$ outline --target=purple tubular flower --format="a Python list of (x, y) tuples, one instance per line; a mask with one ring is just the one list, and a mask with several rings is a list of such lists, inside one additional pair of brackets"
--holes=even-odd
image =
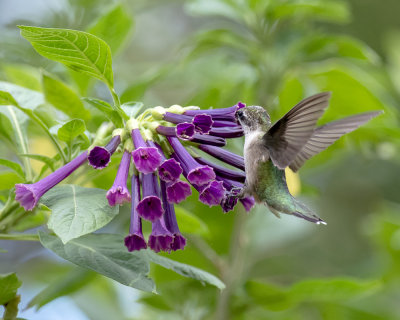
[(210, 145), (220, 147), (222, 147), (226, 145), (226, 140), (223, 138), (210, 135), (203, 135), (196, 133), (194, 135), (190, 141), (197, 143)]
[(213, 121), (211, 116), (206, 114), (199, 114), (195, 116), (194, 117), (192, 121), (192, 122), (195, 127), (196, 132), (203, 134), (208, 134), (211, 129), (213, 125), (214, 121)]
[(189, 196), (192, 194), (191, 188), (189, 184), (187, 182), (180, 180), (177, 181), (173, 183), (169, 183), (167, 186), (166, 192), (167, 196), (166, 197), (169, 202), (172, 203), (178, 204), (183, 201)]
[(88, 157), (89, 163), (93, 168), (98, 169), (103, 169), (109, 164), (111, 156), (114, 153), (121, 141), (121, 137), (119, 135), (115, 135), (105, 147), (96, 146), (91, 150), (90, 151)]
[(173, 241), (171, 244), (171, 249), (174, 251), (179, 250), (183, 250), (186, 244), (186, 239), (182, 235), (180, 231), (178, 226), (177, 221), (175, 214), (174, 206), (169, 202), (166, 191), (167, 184), (161, 180), (160, 182), (162, 193), (162, 197), (164, 208), (165, 213), (163, 217), (165, 225), (168, 231), (170, 231), (173, 235)]
[(244, 172), (241, 172), (234, 170), (229, 169), (214, 163), (206, 159), (201, 157), (196, 157), (196, 161), (203, 165), (207, 165), (213, 168), (215, 172), (218, 176), (232, 180), (237, 181), (244, 183), (246, 177)]
[(155, 174), (151, 173), (147, 174), (142, 174), (142, 200), (137, 203), (136, 209), (140, 216), (145, 219), (153, 222), (159, 219), (163, 215), (164, 211), (159, 195), (159, 186)]
[(142, 222), (140, 217), (136, 208), (137, 203), (140, 201), (140, 184), (139, 177), (133, 174), (132, 179), (132, 191), (131, 214), (131, 218), (129, 234), (125, 239), (125, 245), (128, 249), (128, 251), (135, 251), (148, 248), (142, 232)]
[(235, 114), (237, 110), (241, 109), (241, 108), (245, 107), (245, 104), (238, 102), (237, 104), (231, 107), (227, 108), (216, 109), (204, 110), (188, 110), (184, 112), (184, 115), (190, 116), (194, 116), (198, 114), (206, 114), (211, 115), (214, 121), (216, 120), (220, 120), (236, 122)]
[(119, 166), (117, 174), (113, 185), (111, 189), (109, 189), (106, 195), (110, 206), (114, 206), (117, 204), (121, 204), (131, 201), (131, 197), (129, 191), (127, 187), (127, 182), (129, 171), (131, 157), (131, 153), (125, 150)]
[(162, 158), (157, 148), (155, 147), (149, 147), (143, 139), (139, 129), (132, 129), (132, 137), (134, 145), (136, 149), (132, 153), (134, 163), (138, 171), (145, 173), (149, 173), (153, 172), (158, 168), (162, 161)]
[(180, 175), (182, 174), (183, 170), (180, 165), (176, 160), (172, 158), (167, 160), (160, 145), (152, 141), (148, 141), (149, 145), (153, 147), (157, 148), (162, 158), (162, 163), (158, 168), (158, 174), (160, 179), (166, 182), (174, 182), (179, 179)]
[(209, 132), (210, 135), (225, 138), (235, 138), (240, 137), (244, 135), (244, 132), (241, 126), (237, 126), (235, 127), (228, 127), (212, 128)]
[(218, 147), (203, 144), (198, 146), (199, 149), (216, 158), (224, 162), (244, 171), (245, 169), (244, 162), (244, 158), (236, 154)]
[[(222, 147), (226, 145), (226, 140), (223, 138), (214, 136), (198, 134), (199, 133), (194, 133), (192, 137), (189, 140), (193, 142), (197, 143), (206, 144)], [(176, 137), (177, 135), (176, 128), (174, 127), (159, 126), (155, 129), (158, 133), (167, 137)], [(183, 138), (181, 137), (177, 136), (181, 139)], [(184, 140), (188, 140), (189, 139), (182, 139)]]
[(30, 211), (34, 208), (41, 197), (44, 194), (53, 187), (66, 178), (85, 162), (87, 159), (87, 150), (77, 157), (62, 167), (58, 169), (52, 173), (48, 176), (37, 182), (32, 184), (16, 184), (15, 186), (16, 190), (15, 191), (16, 195), (15, 200), (17, 200), (25, 210)]
[(158, 133), (164, 136), (176, 136), (176, 127), (172, 127), (162, 126), (161, 125), (156, 128), (157, 133)]
[(214, 171), (211, 167), (198, 164), (183, 146), (177, 138), (173, 137), (167, 137), (170, 144), (175, 151), (176, 155), (183, 167), (183, 170), (188, 180), (192, 185), (196, 185), (200, 186), (208, 184), (210, 181), (214, 180), (216, 176)]
[(248, 212), (249, 212), (255, 204), (255, 199), (252, 197), (246, 197), (241, 199), (240, 198), (240, 203), (241, 202), (243, 206), (247, 213)]
[(238, 125), (237, 123), (230, 121), (219, 120), (215, 120), (213, 123), (212, 127), (214, 128), (227, 127), (237, 127)]
[(183, 140), (190, 140), (193, 136), (195, 132), (195, 127), (192, 123), (185, 122), (177, 124), (175, 131), (177, 137)]
[(180, 175), (182, 174), (183, 170), (178, 162), (174, 159), (167, 159), (159, 166), (158, 170), (158, 174), (160, 179), (166, 182), (174, 182), (179, 179)]
[(163, 119), (166, 121), (176, 124), (184, 122), (191, 122), (193, 118), (193, 116), (184, 115), (182, 114), (178, 114), (167, 112), (165, 114), (164, 112)]
[(212, 206), (219, 205), (223, 199), (226, 191), (223, 185), (223, 182), (214, 180), (201, 191), (199, 196), (199, 200), (203, 203), (209, 205), (210, 207)]
[(173, 243), (174, 239), (173, 234), (167, 229), (163, 218), (152, 222), (152, 230), (148, 243), (149, 247), (155, 252), (164, 251), (170, 252), (171, 248), (171, 244)]

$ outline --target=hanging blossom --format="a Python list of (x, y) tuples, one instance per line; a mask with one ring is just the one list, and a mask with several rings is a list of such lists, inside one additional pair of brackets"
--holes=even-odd
[[(123, 153), (114, 182), (106, 195), (110, 206), (121, 205), (131, 203), (131, 221), (128, 235), (125, 239), (125, 244), (129, 252), (149, 248), (156, 252), (163, 251), (169, 252), (183, 249), (187, 243), (180, 231), (175, 213), (174, 204), (180, 203), (192, 194), (192, 189), (197, 190), (199, 201), (208, 206), (220, 206), (223, 212), (230, 212), (240, 201), (247, 212), (254, 206), (254, 199), (250, 197), (239, 199), (231, 196), (242, 188), (245, 180), (244, 158), (223, 148), (226, 144), (226, 139), (244, 136), (242, 128), (236, 121), (235, 112), (246, 106), (240, 102), (232, 107), (221, 109), (201, 110), (197, 107), (183, 107), (175, 105), (168, 108), (158, 107), (149, 109), (137, 118), (132, 118), (126, 122), (125, 127), (114, 130), (110, 139), (104, 147), (97, 145), (82, 153), (70, 162), (43, 179), (33, 184), (16, 184), (16, 199), (27, 210), (32, 210), (37, 204), (41, 196), (72, 173), (86, 162), (99, 171), (109, 165), (112, 154), (118, 150)], [(151, 232), (146, 242), (142, 230), (142, 223), (146, 221), (151, 224)], [(130, 179), (131, 191), (127, 188)], [(214, 163), (217, 158), (221, 164)], [(222, 162), (231, 167), (225, 167)], [(129, 174), (134, 172), (129, 180)]]

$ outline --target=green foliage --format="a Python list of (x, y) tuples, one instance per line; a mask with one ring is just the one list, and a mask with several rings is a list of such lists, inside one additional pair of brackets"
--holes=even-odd
[(127, 286), (150, 292), (155, 292), (155, 284), (148, 276), (150, 269), (149, 262), (153, 262), (163, 267), (174, 271), (181, 275), (208, 283), (222, 289), (224, 288), (224, 284), (216, 277), (200, 269), (162, 257), (150, 251), (145, 250), (130, 252), (127, 251), (122, 236), (111, 234), (91, 234), (72, 240), (65, 244), (58, 238), (44, 233), (40, 233), (40, 239), (42, 244), (47, 248), (51, 250), (61, 257), (81, 267), (93, 270), (117, 281)]
[(58, 238), (44, 233), (40, 233), (40, 239), (42, 244), (48, 249), (52, 251), (61, 257), (81, 267), (93, 270), (125, 285), (145, 291), (151, 292), (155, 290), (155, 286), (152, 280), (148, 276), (150, 269), (149, 263), (139, 252), (129, 253), (123, 243), (123, 238), (119, 236), (107, 234), (92, 234), (72, 240), (65, 244)]
[(25, 175), (23, 170), (20, 164), (17, 163), (6, 159), (1, 159), (0, 157), (0, 165), (5, 166), (11, 169), (15, 172), (23, 179), (25, 178)]
[(113, 84), (112, 61), (110, 48), (104, 41), (95, 36), (85, 32), (73, 30), (48, 28), (44, 28), (25, 26), (19, 26), (22, 36), (32, 43), (35, 50), (46, 58), (60, 62), (72, 69), (89, 75), (102, 81), (112, 88)]
[(28, 303), (27, 307), (30, 308), (36, 306), (37, 309), (39, 309), (50, 302), (59, 297), (71, 294), (81, 289), (94, 279), (96, 274), (91, 271), (79, 268), (75, 268), (64, 277), (52, 283), (45, 288), (40, 292)]
[(111, 107), (111, 105), (104, 101), (98, 99), (90, 98), (86, 98), (83, 100), (89, 103), (98, 110), (102, 113), (104, 114), (105, 118), (106, 119), (110, 120), (116, 127), (122, 127), (123, 123), (117, 112)]
[(294, 284), (291, 288), (286, 289), (270, 285), (262, 284), (258, 282), (250, 282), (247, 286), (248, 293), (254, 300), (257, 304), (274, 311), (284, 310), (293, 308), (300, 303), (305, 303), (309, 302), (314, 303), (327, 303), (344, 302), (370, 294), (375, 292), (379, 289), (380, 285), (379, 281), (360, 281), (353, 279), (332, 278), (328, 279), (319, 279), (305, 280)]
[(77, 137), (82, 134), (83, 134), (86, 129), (84, 120), (78, 119), (74, 119), (67, 122), (61, 126), (57, 133), (58, 137), (60, 140), (65, 142), (70, 143)]
[(132, 30), (133, 25), (133, 21), (132, 17), (126, 7), (125, 7), (120, 4), (112, 8), (105, 14), (100, 17), (87, 31), (87, 32), (96, 36), (105, 41), (109, 45), (112, 52), (114, 54), (119, 50)]
[(13, 274), (0, 275), (0, 305), (4, 305), (10, 301), (16, 296), (18, 288), (22, 285), (22, 283), (17, 277), (15, 273), (11, 273)]
[[(185, 0), (178, 9), (174, 1), (115, 3), (91, 1), (70, 1), (69, 7), (28, 24), (58, 26), (63, 29), (20, 26), (21, 33), (40, 55), (65, 65), (69, 70), (43, 59), (21, 38), (9, 37), (6, 29), (1, 40), (0, 85), (0, 236), (34, 240), (37, 236), (18, 233), (47, 224), (58, 236), (40, 232), (42, 245), (80, 268), (71, 270), (40, 256), (25, 263), (25, 251), (12, 247), (2, 261), (7, 269), (17, 262), (27, 284), (39, 292), (27, 306), (39, 308), (67, 294), (90, 319), (129, 318), (156, 319), (398, 319), (400, 224), (398, 219), (399, 161), (400, 141), (399, 118), (400, 35), (396, 31), (381, 35), (385, 50), (377, 54), (367, 41), (355, 37), (360, 21), (367, 21), (360, 29), (372, 31), (379, 20), (366, 19), (362, 10), (350, 12), (356, 1), (296, 0)], [(40, 205), (32, 212), (26, 214), (14, 200), (12, 189), (16, 183), (34, 182), (88, 148), (92, 141), (106, 143), (112, 128), (102, 136), (97, 130), (103, 122), (110, 121), (116, 128), (123, 127), (124, 121), (155, 105), (198, 105), (202, 108), (231, 106), (239, 101), (266, 107), (273, 122), (303, 98), (319, 91), (332, 91), (333, 97), (321, 124), (355, 113), (381, 109), (385, 113), (309, 161), (300, 173), (301, 194), (328, 223), (327, 227), (319, 228), (285, 217), (279, 220), (270, 216), (266, 208), (259, 206), (246, 216), (238, 210), (225, 215), (217, 208), (209, 208), (198, 202), (196, 195), (175, 208), (180, 230), (188, 237), (186, 249), (166, 257), (146, 250), (129, 254), (123, 244), (123, 236), (128, 233), (129, 206), (109, 208), (104, 190), (62, 185), (47, 192)], [(108, 167), (101, 171), (90, 171), (84, 166), (67, 182), (106, 189), (112, 184), (120, 158), (116, 153)], [(19, 299), (16, 292), (20, 282), (13, 273), (0, 279), (0, 297), (10, 297), (4, 317), (14, 319), (17, 315)], [(142, 308), (128, 317), (120, 298), (128, 293), (108, 279), (148, 292), (129, 297), (129, 304), (137, 298)], [(56, 155), (35, 149), (35, 140), (45, 137), (58, 149)], [(228, 148), (240, 154), (244, 144), (241, 140), (228, 142)], [(120, 53), (114, 61), (115, 86), (122, 94), (115, 93), (111, 54)], [(2, 281), (7, 278), (11, 283), (8, 295), (4, 295)], [(106, 87), (94, 79), (99, 79), (108, 86), (114, 101), (107, 100)], [(135, 21), (140, 22), (134, 38), (130, 37)], [(45, 164), (42, 169), (33, 168), (36, 159)], [(398, 4), (387, 6), (395, 13)], [(352, 25), (341, 26), (351, 20), (356, 15)]]
[(74, 185), (64, 185), (53, 188), (43, 196), (41, 202), (53, 211), (48, 222), (48, 226), (60, 237), (64, 244), (70, 240), (95, 231), (109, 223), (118, 213), (118, 206), (110, 207), (106, 198), (106, 191), (101, 189), (85, 188)]
[(225, 288), (225, 286), (223, 282), (214, 276), (200, 269), (181, 263), (166, 258), (151, 251), (147, 251), (146, 254), (149, 260), (167, 269), (173, 270), (175, 272), (183, 276), (195, 279), (200, 281), (203, 283), (208, 283), (215, 286), (221, 290)]
[(63, 112), (69, 116), (73, 118), (79, 117), (85, 120), (89, 119), (89, 112), (85, 108), (82, 102), (77, 94), (70, 88), (62, 82), (48, 74), (43, 73), (42, 80), (42, 84), (45, 97), (47, 102), (51, 103), (54, 107)]

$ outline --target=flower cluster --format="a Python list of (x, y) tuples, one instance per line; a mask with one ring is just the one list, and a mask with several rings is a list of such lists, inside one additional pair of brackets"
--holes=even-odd
[[(82, 153), (70, 162), (43, 179), (33, 184), (16, 184), (16, 199), (27, 210), (32, 210), (37, 204), (41, 196), (68, 176), (87, 161), (94, 169), (101, 169), (107, 166), (113, 153), (123, 144), (122, 157), (113, 186), (108, 191), (106, 196), (110, 206), (120, 205), (131, 201), (131, 221), (129, 234), (125, 239), (125, 244), (129, 251), (139, 250), (149, 247), (156, 252), (163, 251), (169, 252), (184, 248), (186, 241), (180, 232), (175, 214), (174, 204), (179, 204), (192, 194), (192, 187), (199, 192), (199, 201), (209, 206), (221, 206), (223, 212), (230, 212), (237, 204), (238, 199), (229, 195), (242, 188), (245, 178), (243, 157), (222, 148), (226, 143), (226, 139), (239, 137), (243, 135), (242, 127), (237, 124), (235, 114), (238, 109), (245, 107), (241, 102), (231, 107), (223, 109), (201, 110), (196, 107), (182, 107), (175, 105), (169, 108), (157, 107), (148, 110), (138, 117), (129, 119), (124, 128), (115, 129), (109, 142), (105, 147), (96, 146)], [(147, 243), (142, 232), (142, 219), (152, 222), (152, 230)], [(238, 200), (248, 212), (254, 204), (254, 199), (249, 197)], [(239, 170), (229, 169), (212, 161), (213, 157)], [(133, 172), (131, 176), (131, 193), (128, 188), (129, 172)], [(134, 170), (129, 171), (132, 161)], [(181, 179), (182, 174), (186, 181)]]

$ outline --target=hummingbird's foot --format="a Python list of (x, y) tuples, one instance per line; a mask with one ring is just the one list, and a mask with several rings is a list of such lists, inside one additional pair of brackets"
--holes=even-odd
[(229, 194), (232, 198), (233, 197), (240, 199), (243, 198), (244, 194), (244, 188), (238, 187), (233, 187), (230, 191), (229, 189)]
[(232, 189), (228, 191), (226, 197), (232, 199), (242, 199), (244, 196), (244, 188), (238, 187), (233, 187)]

